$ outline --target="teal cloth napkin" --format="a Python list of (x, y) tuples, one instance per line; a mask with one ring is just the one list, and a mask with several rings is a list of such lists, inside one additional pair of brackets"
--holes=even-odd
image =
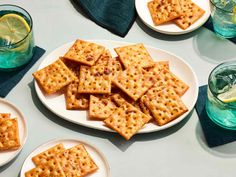
[(209, 147), (213, 147), (229, 143), (235, 141), (236, 141), (236, 132), (235, 130), (231, 130), (225, 129), (215, 124), (208, 116), (205, 108), (205, 104), (207, 95), (207, 85), (206, 85), (199, 87), (199, 93), (197, 102), (195, 106), (197, 113), (199, 117), (200, 122), (203, 132), (205, 136), (206, 141)]
[(70, 0), (78, 7), (82, 7), (83, 11), (89, 16), (89, 18), (99, 25), (120, 36), (123, 37), (127, 34), (133, 23), (136, 17), (135, 3), (134, 0)]
[(18, 83), (32, 66), (36, 63), (45, 52), (45, 50), (44, 49), (37, 46), (34, 49), (34, 54), (30, 61), (30, 62), (23, 66), (17, 69), (18, 70), (11, 71), (5, 72), (7, 71), (0, 71), (0, 97), (6, 97), (9, 92), (14, 88), (14, 86), (18, 84)]

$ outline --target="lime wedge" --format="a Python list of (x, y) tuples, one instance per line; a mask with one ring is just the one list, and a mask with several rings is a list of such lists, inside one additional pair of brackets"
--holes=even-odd
[(236, 85), (235, 85), (228, 90), (228, 91), (218, 95), (218, 98), (222, 101), (226, 103), (235, 102), (236, 100)]
[(8, 44), (12, 44), (16, 43), (20, 41), (26, 37), (30, 30), (30, 28), (28, 24), (24, 18), (16, 14), (5, 14), (7, 15), (3, 15), (0, 19), (0, 39), (5, 40), (6, 40)]

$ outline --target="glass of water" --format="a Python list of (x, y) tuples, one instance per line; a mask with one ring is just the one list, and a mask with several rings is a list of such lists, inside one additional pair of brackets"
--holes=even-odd
[(223, 37), (226, 38), (231, 38), (236, 37), (236, 0), (210, 0), (211, 4), (211, 14), (213, 25), (214, 30), (218, 35)]
[(13, 5), (0, 5), (0, 70), (7, 71), (17, 68), (27, 63), (32, 58), (33, 54), (34, 46), (33, 27), (33, 23), (32, 19), (30, 15), (27, 11), (20, 7)]
[(207, 113), (210, 119), (217, 124), (222, 127), (233, 130), (236, 130), (236, 64), (235, 60), (230, 62), (226, 62), (219, 65), (213, 70), (209, 76), (208, 81), (208, 88), (207, 92), (206, 109)]

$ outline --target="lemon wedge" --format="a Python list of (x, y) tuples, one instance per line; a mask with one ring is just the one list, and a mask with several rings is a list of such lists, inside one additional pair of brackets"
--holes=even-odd
[(30, 28), (28, 24), (24, 18), (19, 15), (15, 14), (5, 14), (7, 15), (3, 15), (0, 19), (0, 39), (6, 40), (8, 44), (12, 44), (16, 43), (20, 41), (26, 37), (30, 30)]
[(217, 97), (222, 101), (226, 103), (228, 103), (235, 102), (236, 100), (236, 85), (233, 86), (227, 91), (223, 93), (218, 95)]
[(236, 4), (233, 8), (232, 22), (235, 24), (236, 24)]

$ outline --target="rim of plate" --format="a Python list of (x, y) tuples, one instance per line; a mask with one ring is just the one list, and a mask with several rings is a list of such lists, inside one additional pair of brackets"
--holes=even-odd
[[(202, 20), (199, 24), (194, 27), (190, 28), (184, 30), (180, 28), (179, 30), (181, 31), (168, 31), (160, 29), (152, 24), (148, 23), (142, 15), (140, 15), (140, 10), (138, 6), (138, 5), (140, 1), (141, 0), (135, 0), (135, 7), (138, 15), (144, 24), (153, 30), (163, 34), (174, 35), (179, 35), (189, 33), (193, 31), (198, 29), (199, 28), (207, 21), (210, 16), (210, 8), (209, 9), (208, 7), (208, 11), (205, 12), (207, 15), (206, 14), (204, 20)], [(210, 7), (210, 3), (209, 0), (207, 3), (209, 4), (208, 6)], [(202, 19), (204, 16), (204, 15), (201, 17)]]
[(93, 144), (89, 143), (86, 141), (78, 139), (72, 138), (56, 138), (49, 140), (44, 143), (41, 144), (35, 147), (30, 153), (31, 154), (28, 154), (21, 167), (20, 176), (20, 177), (24, 176), (23, 172), (22, 170), (25, 164), (29, 159), (30, 161), (30, 157), (33, 155), (35, 151), (39, 149), (40, 147), (49, 145), (51, 143), (62, 142), (63, 144), (63, 141), (75, 141), (79, 143), (81, 143), (85, 145), (90, 147), (90, 148), (94, 149), (95, 152), (97, 152), (105, 163), (106, 169), (108, 170), (107, 173), (108, 171), (108, 176), (106, 177), (110, 177), (111, 176), (111, 172), (109, 164), (104, 154), (97, 148)]
[(16, 154), (14, 155), (6, 161), (2, 163), (0, 163), (0, 167), (4, 165), (5, 165), (11, 161), (16, 157), (17, 157), (22, 150), (27, 140), (28, 136), (28, 130), (26, 121), (22, 112), (15, 106), (9, 102), (1, 98), (0, 97), (0, 102), (4, 102), (3, 103), (8, 105), (14, 109), (16, 110), (16, 111), (20, 116), (22, 120), (24, 128), (24, 132), (25, 136), (24, 137), (23, 142), (21, 142), (21, 146), (17, 151), (16, 149)]
[[(171, 127), (177, 124), (187, 117), (188, 114), (192, 111), (197, 100), (199, 87), (198, 80), (196, 75), (192, 67), (180, 57), (168, 51), (154, 47), (144, 44), (146, 47), (154, 50), (158, 50), (164, 53), (166, 53), (175, 57), (190, 69), (191, 72), (194, 79), (194, 83), (196, 84), (196, 91), (194, 97), (193, 96), (194, 99), (189, 107), (189, 111), (188, 111), (178, 118), (162, 126), (158, 126), (158, 129), (152, 130), (147, 130), (143, 131), (143, 129), (142, 129), (136, 133), (138, 134), (149, 133), (158, 131), (166, 129)], [(115, 131), (104, 126), (99, 127), (95, 127), (92, 125), (80, 123), (80, 122), (72, 120), (69, 118), (63, 116), (56, 112), (56, 110), (52, 110), (49, 105), (45, 102), (43, 98), (41, 98), (40, 93), (41, 92), (43, 96), (44, 96), (35, 79), (34, 81), (35, 89), (38, 96), (38, 97), (43, 104), (48, 109), (56, 115), (63, 119), (76, 124), (86, 127), (102, 131), (113, 132), (117, 133)], [(96, 43), (109, 43), (125, 45), (131, 45), (136, 43), (130, 42), (116, 41), (112, 40), (96, 39), (83, 39), (83, 40), (92, 42)], [(44, 67), (43, 65), (45, 60), (56, 52), (63, 49), (67, 46), (72, 45), (75, 41), (71, 41), (62, 45), (55, 49), (46, 56), (45, 57), (40, 64), (37, 70), (38, 70)]]

